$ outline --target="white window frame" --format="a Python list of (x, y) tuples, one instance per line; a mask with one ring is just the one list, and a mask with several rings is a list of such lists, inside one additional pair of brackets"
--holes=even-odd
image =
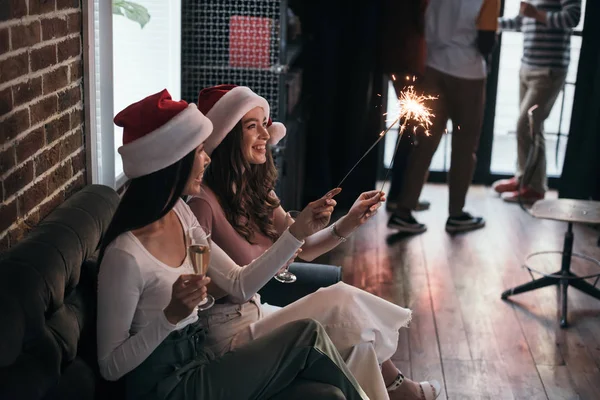
[(88, 182), (105, 185), (117, 190), (125, 183), (126, 177), (122, 174), (115, 176), (115, 160), (113, 124), (114, 109), (113, 104), (113, 71), (112, 2), (105, 0), (83, 0), (83, 32), (85, 129)]

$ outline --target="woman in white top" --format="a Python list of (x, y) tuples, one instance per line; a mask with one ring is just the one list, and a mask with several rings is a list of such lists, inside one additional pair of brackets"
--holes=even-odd
[[(323, 329), (316, 321), (305, 319), (288, 324), (249, 344), (217, 358), (204, 347), (205, 328), (199, 323), (195, 307), (206, 297), (207, 289), (218, 298), (220, 290), (212, 286), (209, 278), (194, 274), (186, 253), (185, 232), (199, 223), (180, 197), (199, 193), (203, 173), (210, 160), (204, 151), (203, 143), (212, 131), (212, 123), (192, 104), (173, 101), (168, 91), (164, 90), (129, 106), (115, 117), (115, 124), (124, 127), (123, 144), (119, 151), (123, 159), (124, 173), (131, 179), (101, 245), (98, 284), (97, 340), (100, 371), (103, 377), (112, 381), (126, 376), (127, 398), (134, 399), (285, 399), (291, 398), (362, 399), (368, 398), (354, 379)], [(235, 297), (244, 298), (252, 295), (295, 255), (305, 238), (328, 224), (335, 202), (330, 198), (323, 198), (310, 204), (270, 250), (244, 268), (240, 268), (216, 245), (212, 246), (211, 275), (215, 285)]]

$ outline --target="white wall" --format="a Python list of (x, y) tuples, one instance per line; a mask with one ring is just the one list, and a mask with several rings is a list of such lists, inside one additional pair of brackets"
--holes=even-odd
[[(150, 21), (142, 29), (139, 24), (120, 15), (113, 15), (113, 60), (114, 92), (114, 111), (115, 115), (128, 105), (145, 97), (166, 88), (175, 100), (179, 100), (181, 95), (180, 85), (181, 73), (181, 0), (132, 0), (146, 7), (150, 15)], [(122, 160), (116, 149), (122, 145), (122, 128), (114, 126), (115, 142), (115, 167), (117, 177), (122, 173)]]

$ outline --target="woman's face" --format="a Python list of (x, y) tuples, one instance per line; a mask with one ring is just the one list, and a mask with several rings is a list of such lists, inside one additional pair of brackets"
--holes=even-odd
[(211, 160), (204, 150), (204, 144), (202, 144), (196, 148), (195, 152), (194, 163), (192, 169), (192, 171), (184, 189), (183, 195), (187, 195), (196, 196), (201, 193), (201, 186), (203, 175)]
[(269, 140), (270, 136), (266, 128), (267, 124), (267, 118), (265, 115), (264, 111), (261, 107), (257, 107), (246, 113), (242, 118), (242, 152), (246, 161), (252, 164), (262, 164), (266, 162), (267, 158), (266, 154), (267, 150), (267, 141)]

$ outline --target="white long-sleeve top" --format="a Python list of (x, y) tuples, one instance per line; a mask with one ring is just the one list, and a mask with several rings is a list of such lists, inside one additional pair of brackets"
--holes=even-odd
[[(113, 241), (106, 249), (99, 271), (98, 284), (97, 344), (100, 372), (106, 380), (117, 380), (141, 364), (171, 332), (196, 321), (199, 317), (194, 312), (174, 326), (168, 322), (163, 311), (171, 300), (172, 285), (180, 275), (194, 273), (188, 258), (180, 267), (171, 267), (163, 263), (150, 254), (138, 239), (130, 232), (126, 232)], [(214, 242), (211, 247), (211, 259), (208, 274), (213, 282), (235, 299), (244, 302), (250, 298), (291, 258), (303, 243), (286, 231), (274, 245), (261, 256), (245, 267), (238, 266)], [(173, 207), (185, 231), (199, 224), (187, 205), (181, 200)]]

